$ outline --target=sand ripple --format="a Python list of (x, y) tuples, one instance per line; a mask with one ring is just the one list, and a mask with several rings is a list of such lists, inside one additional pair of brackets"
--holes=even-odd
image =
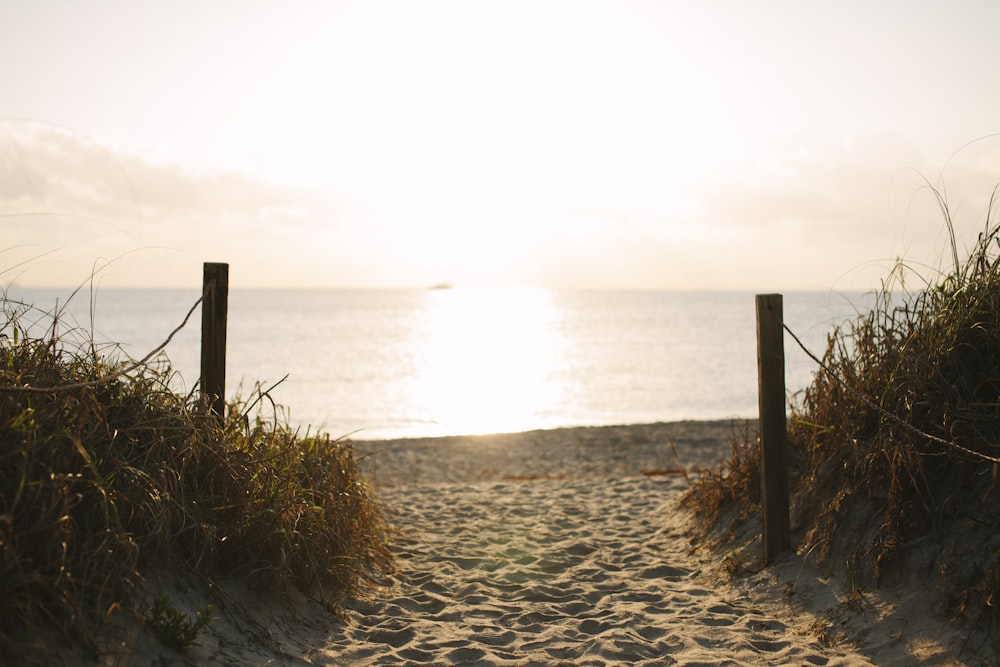
[(733, 427), (727, 422), (683, 422), (668, 424), (558, 430), (471, 438), (354, 443), (395, 532), (392, 541), (399, 572), (369, 598), (348, 603), (339, 621), (313, 601), (276, 600), (231, 584), (217, 590), (221, 616), (205, 631), (201, 645), (184, 654), (164, 655), (162, 646), (142, 644), (133, 652), (134, 664), (447, 665), (932, 665), (995, 664), (988, 650), (969, 662), (955, 658), (964, 642), (926, 609), (903, 600), (886, 603), (870, 593), (863, 605), (845, 604), (840, 584), (795, 556), (728, 584), (707, 550), (694, 551), (686, 534), (688, 516), (676, 506), (688, 482), (683, 471), (716, 464), (726, 452)]
[(674, 507), (686, 483), (680, 476), (389, 486), (381, 491), (382, 502), (399, 531), (395, 541), (401, 570), (382, 596), (348, 606), (348, 621), (311, 660), (333, 664), (570, 664), (727, 665), (790, 664), (834, 665), (869, 664), (864, 658), (820, 645), (760, 610), (725, 598), (704, 584), (699, 562), (691, 555)]

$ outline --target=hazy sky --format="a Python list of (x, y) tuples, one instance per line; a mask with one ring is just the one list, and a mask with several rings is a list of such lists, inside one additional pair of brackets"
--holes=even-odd
[(1000, 2), (843, 1), (833, 2), (706, 0), (700, 2), (551, 0), (253, 1), (0, 0), (0, 284), (65, 285), (78, 283), (106, 261), (101, 284), (132, 286), (198, 285), (203, 261), (228, 261), (233, 286), (422, 286), (441, 281), (611, 288), (853, 289), (876, 286), (896, 258), (934, 266), (947, 257), (945, 224), (922, 179), (944, 185), (962, 243), (971, 244), (985, 223), (988, 198), (1000, 178), (1000, 138), (969, 142), (1000, 131)]

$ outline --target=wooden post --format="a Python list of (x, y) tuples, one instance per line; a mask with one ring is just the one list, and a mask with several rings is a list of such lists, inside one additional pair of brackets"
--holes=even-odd
[(203, 275), (201, 369), (201, 394), (211, 401), (211, 412), (224, 417), (225, 403), (226, 345), (228, 299), (228, 273), (229, 265), (225, 263), (205, 263)]
[(759, 417), (759, 426), (761, 442), (761, 472), (764, 561), (770, 563), (790, 547), (790, 530), (788, 476), (788, 453), (785, 402), (782, 295), (778, 294), (756, 295)]

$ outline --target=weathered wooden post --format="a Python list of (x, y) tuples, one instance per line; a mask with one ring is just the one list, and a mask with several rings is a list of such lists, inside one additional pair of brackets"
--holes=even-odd
[(225, 263), (205, 263), (203, 273), (202, 330), (201, 357), (201, 393), (211, 401), (211, 412), (224, 417), (225, 403), (226, 343), (228, 298), (228, 273), (229, 265)]
[(782, 553), (790, 548), (790, 536), (787, 429), (785, 407), (785, 373), (784, 364), (782, 294), (777, 294), (756, 295), (759, 417), (759, 426), (761, 442), (761, 471), (764, 561), (772, 562)]

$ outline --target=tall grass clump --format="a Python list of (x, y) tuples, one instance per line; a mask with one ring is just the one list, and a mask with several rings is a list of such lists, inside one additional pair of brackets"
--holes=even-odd
[(815, 550), (821, 561), (848, 549), (877, 581), (893, 580), (902, 572), (931, 572), (952, 611), (989, 621), (990, 627), (1000, 629), (1000, 614), (994, 601), (1000, 599), (1000, 490), (997, 486), (1000, 450), (1000, 228), (989, 224), (963, 263), (959, 258), (947, 210), (954, 269), (921, 291), (900, 300), (885, 288), (872, 311), (830, 335), (819, 373), (792, 414), (790, 438), (803, 460), (798, 496), (799, 512), (809, 519), (803, 547)]
[(324, 437), (303, 437), (283, 424), (251, 415), (244, 401), (231, 404), (224, 419), (212, 414), (198, 395), (183, 396), (167, 388), (172, 372), (167, 361), (127, 365), (87, 344), (69, 345), (52, 329), (44, 337), (32, 338), (23, 324), (28, 308), (4, 299), (0, 349), (0, 619), (0, 655), (36, 650), (51, 632), (98, 653), (105, 632), (117, 623), (142, 619), (152, 592), (143, 590), (144, 572), (195, 572), (207, 578), (238, 576), (255, 585), (277, 590), (296, 588), (321, 597), (330, 606), (374, 583), (392, 568), (384, 520), (356, 464), (351, 444)]
[[(961, 261), (947, 209), (942, 206), (950, 234), (954, 267), (916, 292), (899, 291), (903, 266), (899, 266), (877, 295), (875, 308), (831, 332), (815, 378), (789, 416), (789, 435), (792, 463), (792, 524), (800, 551), (831, 570), (849, 564), (870, 586), (919, 581), (937, 594), (950, 615), (984, 627), (995, 637), (1000, 636), (1000, 290), (1000, 228), (989, 222), (965, 261)], [(688, 499), (703, 516), (719, 515), (726, 503), (738, 502), (710, 488), (735, 488), (748, 481), (728, 478), (755, 474), (755, 466), (743, 464), (730, 475), (707, 475)], [(744, 463), (753, 455), (743, 450)]]

